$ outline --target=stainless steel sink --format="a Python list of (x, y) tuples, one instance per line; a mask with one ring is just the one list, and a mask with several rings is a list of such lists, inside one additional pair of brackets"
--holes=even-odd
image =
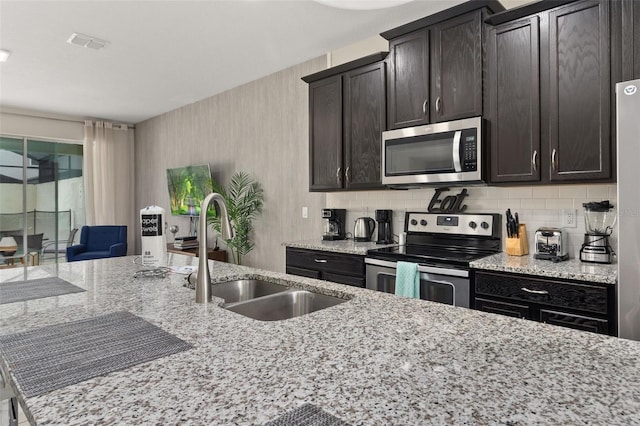
[(287, 319), (300, 316), (346, 302), (346, 300), (330, 296), (318, 294), (303, 290), (295, 289), (291, 290), (225, 306), (229, 310), (257, 320), (266, 321), (274, 321)]
[(211, 286), (211, 295), (217, 297), (224, 299), (226, 304), (245, 301), (276, 293), (282, 292), (288, 290), (288, 287), (266, 281), (250, 279), (237, 280), (215, 284)]

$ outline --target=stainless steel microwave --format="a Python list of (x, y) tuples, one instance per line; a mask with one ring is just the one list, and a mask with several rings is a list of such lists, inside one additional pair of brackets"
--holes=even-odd
[(483, 179), (482, 138), (482, 117), (465, 119), (382, 132), (382, 184), (390, 186), (405, 187), (423, 184), (481, 183)]

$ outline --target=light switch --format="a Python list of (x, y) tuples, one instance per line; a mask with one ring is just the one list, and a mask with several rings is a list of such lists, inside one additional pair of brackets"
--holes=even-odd
[(308, 218), (308, 207), (304, 206), (302, 208), (302, 217), (306, 219)]

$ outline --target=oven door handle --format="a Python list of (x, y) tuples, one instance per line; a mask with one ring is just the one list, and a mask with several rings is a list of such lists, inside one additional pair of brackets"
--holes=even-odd
[[(428, 266), (418, 265), (418, 271), (421, 273), (429, 273), (434, 274), (467, 278), (469, 277), (469, 271), (455, 269), (437, 268)], [(396, 269), (396, 262), (393, 262), (369, 258), (365, 258), (365, 264), (373, 265), (378, 266), (389, 268)]]

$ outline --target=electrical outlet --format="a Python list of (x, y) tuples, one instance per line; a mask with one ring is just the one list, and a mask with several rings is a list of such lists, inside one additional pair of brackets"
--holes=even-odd
[(304, 206), (303, 208), (302, 206), (302, 218), (307, 219), (308, 217), (308, 207)]
[(577, 210), (575, 209), (563, 209), (562, 227), (569, 228), (576, 228), (577, 226)]

